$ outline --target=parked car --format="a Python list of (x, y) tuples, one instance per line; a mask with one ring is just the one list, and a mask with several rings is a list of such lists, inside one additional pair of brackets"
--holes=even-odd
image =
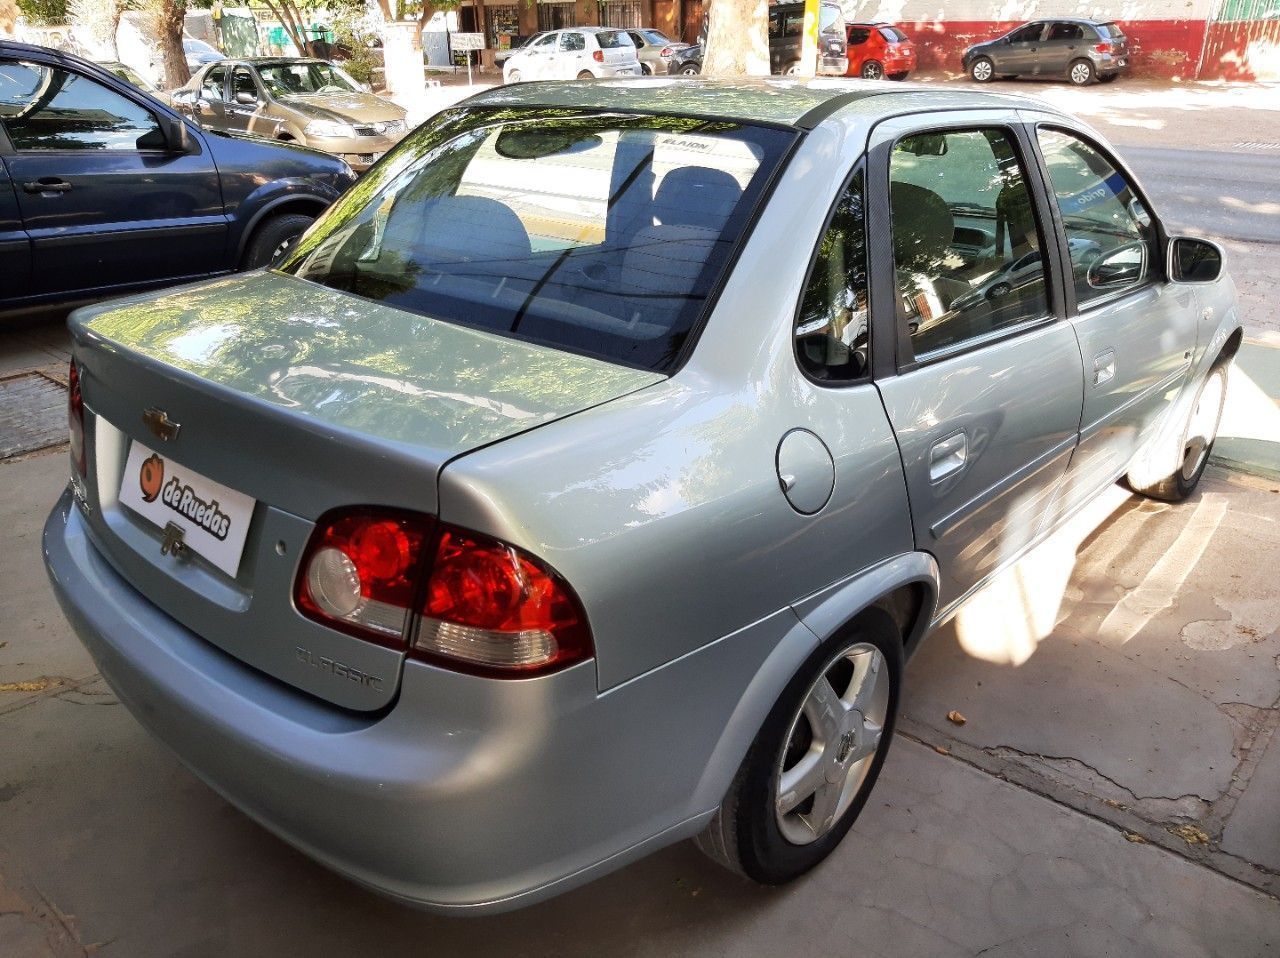
[(676, 53), (690, 45), (672, 40), (658, 30), (650, 28), (642, 28), (635, 30), (627, 30), (628, 34), (636, 48), (643, 72), (648, 75), (660, 75), (670, 73), (669, 64)]
[(259, 58), (219, 62), (202, 69), (184, 86), (172, 94), (178, 108), (206, 128), (250, 134), (311, 147), (339, 156), (359, 172), (365, 170), (405, 136), (407, 131), (406, 110), (391, 101), (378, 96), (332, 63), (308, 58)]
[(1034, 76), (1043, 77), (1066, 77), (1073, 85), (1082, 86), (1098, 81), (1106, 84), (1129, 70), (1130, 57), (1127, 37), (1116, 23), (1077, 18), (1061, 18), (1027, 23), (996, 39), (969, 47), (962, 56), (962, 67), (975, 82), (988, 82), (997, 78)]
[[(403, 902), (466, 914), (513, 908), (556, 894), (684, 837), (757, 882), (779, 884), (803, 874), (835, 849), (867, 801), (893, 737), (907, 657), (974, 592), (1121, 479), (1150, 496), (1179, 501), (1195, 491), (1217, 432), (1228, 366), (1243, 334), (1219, 246), (1168, 233), (1127, 168), (1093, 131), (1044, 102), (943, 89), (666, 78), (642, 84), (527, 84), (482, 92), (423, 125), (330, 210), (275, 269), (78, 311), (71, 317), (71, 482), (46, 523), (42, 549), (57, 598), (119, 700), (220, 794), (307, 855)], [(1038, 278), (956, 307), (992, 270), (1044, 249)], [(1064, 252), (1079, 238), (1098, 245), (1090, 268), (1076, 276)]]
[(201, 132), (165, 104), (101, 67), (77, 57), (36, 46), (0, 41), (0, 313), (12, 313), (123, 294), (133, 290), (188, 281), (262, 265), (295, 238), (355, 179), (346, 163), (313, 151)]
[(225, 59), (225, 54), (205, 41), (183, 36), (182, 43), (189, 71), (193, 74), (199, 71), (202, 67)]
[(126, 64), (116, 61), (109, 61), (98, 64), (118, 78), (134, 86), (167, 105), (172, 106), (172, 101), (168, 94), (161, 91), (157, 87)]
[(916, 53), (912, 41), (898, 26), (886, 23), (858, 23), (846, 25), (846, 34), (848, 42), (846, 76), (879, 79), (904, 80), (916, 67)]
[[(804, 2), (782, 2), (770, 6), (768, 28), (771, 68), (773, 74), (793, 75), (799, 70), (802, 50), (805, 7)], [(819, 6), (819, 23), (817, 74), (843, 76), (847, 69), (847, 45), (843, 14), (838, 4), (825, 0)]]
[(506, 59), (503, 65), (504, 83), (515, 83), (530, 80), (579, 79), (585, 80), (643, 75), (634, 44), (625, 30), (599, 27), (579, 27), (539, 34)]
[(703, 60), (703, 47), (701, 43), (688, 46), (678, 50), (668, 59), (668, 73), (673, 74), (689, 76), (700, 74)]

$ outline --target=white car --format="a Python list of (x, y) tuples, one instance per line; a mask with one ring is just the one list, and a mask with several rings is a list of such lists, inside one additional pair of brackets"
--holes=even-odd
[(596, 79), (624, 76), (641, 76), (643, 71), (633, 42), (625, 30), (599, 27), (581, 27), (539, 34), (507, 58), (503, 66), (504, 82), (511, 83), (534, 80)]

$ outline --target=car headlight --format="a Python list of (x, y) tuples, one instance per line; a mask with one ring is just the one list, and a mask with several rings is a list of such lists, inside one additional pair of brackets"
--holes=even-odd
[(304, 132), (307, 136), (339, 138), (354, 138), (356, 134), (352, 126), (346, 122), (327, 120), (314, 120), (307, 125)]

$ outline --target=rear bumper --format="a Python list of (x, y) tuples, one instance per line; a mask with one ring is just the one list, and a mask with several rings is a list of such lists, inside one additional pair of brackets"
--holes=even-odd
[(643, 75), (643, 69), (638, 62), (634, 65), (615, 66), (608, 64), (598, 64), (593, 68), (597, 77), (602, 78), (627, 77), (637, 77)]
[(1109, 56), (1101, 56), (1094, 60), (1095, 72), (1100, 76), (1109, 76), (1127, 73), (1130, 69), (1130, 57), (1126, 55), (1121, 57)]
[(98, 551), (68, 490), (44, 526), (44, 558), (58, 601), (107, 682), (136, 718), (214, 789), (269, 830), (328, 867), (389, 896), (428, 910), (475, 913), (509, 910), (548, 897), (700, 830), (723, 794), (771, 698), (766, 694), (742, 724), (743, 696), (766, 660), (805, 633), (790, 609), (606, 694), (598, 694), (592, 662), (538, 680), (496, 681), (461, 675), (413, 662), (406, 665), (397, 701), (379, 714), (351, 713), (336, 709), (246, 667), (170, 619), (121, 578)]

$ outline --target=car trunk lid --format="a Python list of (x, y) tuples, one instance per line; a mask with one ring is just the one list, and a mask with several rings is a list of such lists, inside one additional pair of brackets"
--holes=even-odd
[[(167, 613), (221, 649), (268, 674), (347, 708), (380, 709), (395, 696), (403, 652), (349, 636), (300, 616), (291, 600), (299, 558), (320, 514), (347, 505), (378, 505), (431, 514), (437, 513), (437, 475), (449, 459), (653, 384), (662, 376), (402, 312), (284, 275), (264, 272), (85, 309), (73, 313), (71, 324), (88, 418), (90, 473), (85, 486), (90, 525), (101, 550), (134, 587)], [(238, 531), (245, 544), (237, 561), (165, 550), (165, 499), (138, 469), (154, 451), (168, 480), (175, 476), (205, 504), (220, 497), (219, 512), (231, 514), (239, 496), (252, 501)]]

